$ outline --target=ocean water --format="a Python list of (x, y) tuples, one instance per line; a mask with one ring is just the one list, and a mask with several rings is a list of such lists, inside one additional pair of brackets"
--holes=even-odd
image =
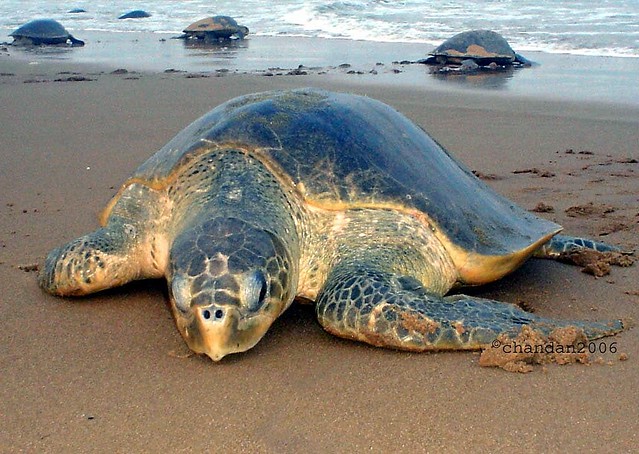
[[(1, 0), (0, 5), (0, 32), (7, 34), (27, 21), (36, 18), (51, 18), (61, 21), (65, 27), (80, 37), (82, 30), (118, 32), (163, 32), (178, 33), (190, 23), (203, 17), (221, 14), (233, 16), (242, 24), (249, 27), (253, 35), (314, 37), (385, 42), (416, 42), (436, 45), (457, 32), (481, 28), (492, 29), (504, 35), (515, 49), (583, 55), (639, 57), (639, 0), (356, 0), (344, 1), (288, 0), (269, 1), (261, 0), (148, 0), (125, 1), (75, 0), (64, 1), (38, 0)], [(144, 9), (153, 17), (142, 19), (117, 20), (117, 16), (133, 9)], [(84, 8), (86, 13), (68, 14), (72, 8)]]

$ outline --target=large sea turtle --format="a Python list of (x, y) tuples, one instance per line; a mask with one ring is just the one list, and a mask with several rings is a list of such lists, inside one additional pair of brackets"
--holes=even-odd
[(525, 324), (544, 334), (561, 327), (577, 327), (590, 339), (621, 332), (624, 322), (559, 321), (528, 313), (511, 304), (464, 295), (445, 296), (454, 286), (487, 284), (511, 272), (535, 253), (549, 258), (569, 248), (611, 249), (607, 245), (588, 240), (557, 235), (561, 228), (526, 211), (491, 190), (415, 124), (389, 106), (366, 97), (309, 89), (251, 94), (224, 103), (187, 127), (133, 173), (106, 207), (101, 218), (102, 227), (50, 252), (41, 268), (40, 285), (54, 295), (82, 295), (117, 286), (136, 279), (167, 277), (172, 309), (178, 329), (191, 349), (215, 359), (252, 348), (296, 297), (314, 301), (320, 324), (332, 334), (380, 346), (408, 350), (481, 349), (501, 335), (515, 336)]
[(184, 34), (177, 37), (178, 39), (195, 40), (200, 40), (206, 42), (210, 42), (233, 39), (242, 39), (250, 33), (247, 27), (239, 25), (236, 20), (228, 16), (212, 16), (196, 21), (183, 30)]
[(503, 36), (491, 30), (470, 30), (455, 35), (444, 42), (430, 53), (431, 57), (423, 61), (427, 64), (435, 64), (447, 67), (456, 66), (471, 70), (492, 65), (492, 67), (523, 66), (529, 66), (533, 63), (515, 52)]
[(13, 45), (64, 45), (69, 43), (73, 46), (84, 46), (84, 42), (74, 37), (57, 21), (50, 19), (37, 19), (24, 24), (9, 35), (14, 38)]

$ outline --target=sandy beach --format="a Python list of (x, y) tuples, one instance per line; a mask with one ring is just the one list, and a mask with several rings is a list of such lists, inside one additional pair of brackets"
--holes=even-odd
[[(412, 119), (501, 193), (530, 210), (542, 203), (553, 208), (541, 215), (563, 225), (569, 234), (589, 236), (633, 250), (639, 245), (639, 106), (634, 59), (571, 59), (573, 72), (558, 63), (558, 56), (538, 55), (543, 64), (496, 82), (435, 80), (422, 65), (392, 63), (416, 59), (424, 52), (397, 44), (375, 52), (347, 53), (338, 57), (282, 58), (282, 51), (256, 38), (249, 43), (253, 58), (271, 53), (281, 60), (254, 61), (236, 54), (226, 66), (173, 49), (174, 41), (147, 44), (173, 48), (152, 67), (137, 64), (134, 57), (83, 58), (81, 53), (55, 57), (25, 54), (9, 49), (0, 52), (0, 315), (2, 346), (0, 354), (0, 452), (394, 452), (487, 452), (510, 447), (526, 452), (576, 451), (631, 452), (639, 445), (638, 394), (639, 329), (632, 329), (594, 343), (607, 353), (594, 355), (592, 364), (538, 367), (527, 375), (478, 366), (479, 353), (412, 354), (380, 349), (332, 337), (321, 329), (310, 306), (295, 305), (282, 316), (255, 349), (214, 363), (204, 357), (186, 357), (188, 350), (173, 323), (164, 280), (142, 282), (81, 299), (58, 299), (40, 291), (33, 268), (52, 248), (96, 228), (98, 214), (129, 174), (180, 130), (213, 107), (235, 96), (263, 90), (312, 86), (367, 95), (387, 103)], [(533, 259), (507, 278), (468, 293), (524, 305), (538, 314), (555, 318), (598, 320), (639, 317), (639, 266), (612, 269), (611, 274), (597, 279), (573, 266)], [(297, 39), (296, 56), (310, 54), (309, 42)], [(285, 75), (302, 64), (307, 75)]]

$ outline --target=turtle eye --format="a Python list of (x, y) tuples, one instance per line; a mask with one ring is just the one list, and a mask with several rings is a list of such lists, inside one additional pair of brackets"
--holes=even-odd
[(191, 301), (188, 283), (186, 279), (182, 275), (178, 275), (173, 277), (171, 288), (173, 296), (173, 300), (177, 309), (184, 313), (188, 312), (190, 309), (190, 305)]
[(259, 296), (258, 298), (258, 302), (263, 303), (267, 292), (267, 284), (262, 274), (262, 283)]
[(246, 301), (251, 311), (259, 310), (264, 304), (268, 291), (268, 285), (263, 272), (261, 271), (254, 271), (247, 277), (245, 289), (246, 295)]

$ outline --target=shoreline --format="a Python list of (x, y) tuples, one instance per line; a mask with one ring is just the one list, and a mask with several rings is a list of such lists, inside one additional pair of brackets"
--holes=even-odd
[(639, 58), (597, 57), (537, 52), (523, 53), (528, 59), (537, 62), (537, 66), (499, 73), (486, 73), (445, 76), (430, 74), (428, 65), (412, 63), (424, 58), (433, 47), (426, 44), (378, 42), (315, 38), (255, 36), (223, 46), (194, 46), (173, 38), (174, 34), (132, 32), (115, 33), (86, 31), (82, 37), (87, 40), (87, 46), (80, 48), (47, 48), (28, 50), (6, 46), (6, 52), (0, 52), (0, 72), (12, 72), (8, 68), (18, 62), (27, 62), (32, 65), (51, 63), (107, 70), (124, 69), (131, 72), (152, 73), (174, 71), (205, 75), (253, 74), (278, 76), (292, 73), (341, 78), (346, 75), (356, 84), (399, 85), (412, 89), (426, 89), (445, 92), (486, 93), (492, 96), (513, 97), (527, 99), (601, 103), (632, 108), (639, 107), (639, 86), (636, 82), (636, 75), (639, 71)]
[[(478, 367), (479, 355), (471, 352), (416, 354), (380, 349), (334, 337), (321, 330), (310, 305), (292, 305), (255, 348), (214, 363), (203, 357), (191, 357), (171, 318), (165, 280), (143, 281), (82, 298), (55, 298), (40, 291), (33, 268), (50, 249), (97, 228), (98, 213), (132, 171), (192, 121), (224, 101), (251, 92), (311, 86), (371, 96), (389, 104), (423, 128), (495, 190), (530, 211), (542, 203), (551, 210), (540, 215), (564, 226), (568, 234), (594, 237), (630, 250), (639, 247), (639, 108), (591, 96), (542, 96), (520, 87), (519, 80), (541, 76), (533, 85), (552, 82), (549, 72), (521, 70), (501, 89), (474, 88), (432, 80), (421, 65), (408, 65), (402, 73), (356, 75), (338, 68), (325, 74), (268, 76), (194, 67), (184, 72), (163, 72), (191, 59), (185, 52), (166, 69), (161, 59), (158, 70), (138, 71), (130, 64), (112, 58), (113, 66), (79, 60), (74, 48), (70, 59), (21, 59), (0, 54), (0, 82), (0, 160), (0, 286), (3, 290), (0, 329), (3, 334), (0, 452), (162, 451), (301, 452), (493, 451), (505, 447), (540, 452), (589, 450), (598, 445), (615, 452), (630, 452), (639, 444), (638, 393), (639, 330), (635, 328), (594, 343), (608, 352), (594, 357), (591, 365), (541, 366), (526, 376)], [(639, 265), (614, 269), (599, 280), (574, 267), (547, 260), (532, 260), (499, 282), (467, 290), (474, 295), (520, 305), (545, 317), (582, 320), (639, 319)], [(350, 56), (351, 69), (368, 67), (369, 58), (359, 54)], [(287, 67), (297, 68), (298, 59), (283, 54)], [(127, 47), (132, 53), (145, 49), (145, 43)], [(288, 44), (301, 51), (307, 46), (294, 40)], [(244, 57), (232, 57), (232, 64), (249, 61)], [(583, 80), (589, 82), (599, 77), (588, 72)]]

